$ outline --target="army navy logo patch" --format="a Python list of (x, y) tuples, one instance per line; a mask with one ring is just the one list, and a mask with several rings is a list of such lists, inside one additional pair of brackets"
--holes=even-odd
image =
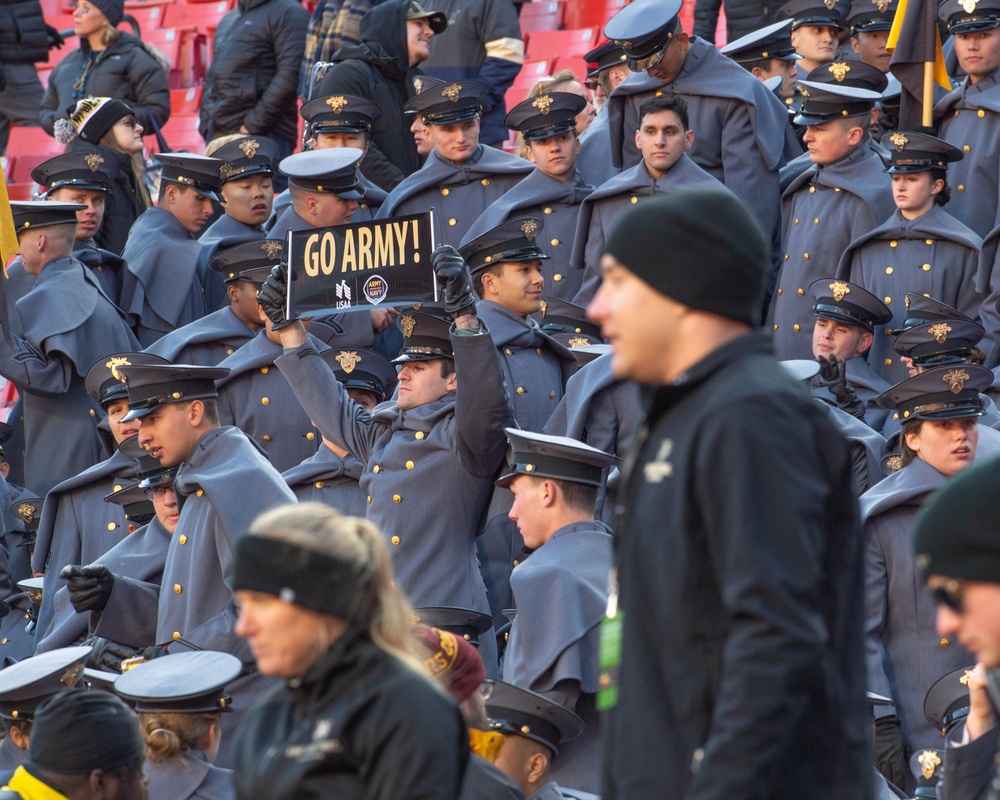
[(366, 300), (371, 304), (376, 305), (384, 300), (388, 294), (388, 284), (383, 278), (376, 276), (371, 276), (365, 283), (362, 290)]
[(118, 367), (131, 365), (127, 357), (113, 357), (105, 365), (107, 369), (109, 369), (113, 377), (124, 384), (125, 382), (125, 377), (118, 371)]
[(335, 114), (340, 114), (346, 106), (348, 102), (344, 96), (332, 96), (326, 99), (326, 103)]
[(347, 374), (352, 373), (356, 367), (362, 360), (356, 351), (341, 351), (336, 357), (337, 362), (339, 363), (343, 371)]
[(238, 147), (244, 153), (247, 158), (253, 158), (260, 146), (258, 141), (255, 139), (248, 139), (239, 143)]
[(105, 160), (99, 153), (90, 153), (85, 156), (84, 160), (92, 172), (96, 172)]
[(532, 102), (532, 106), (538, 110), (543, 115), (547, 115), (553, 102), (554, 102), (552, 97), (547, 95), (540, 95)]

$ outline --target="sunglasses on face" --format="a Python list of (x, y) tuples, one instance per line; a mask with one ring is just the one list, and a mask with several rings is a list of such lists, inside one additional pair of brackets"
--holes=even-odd
[(115, 124), (121, 125), (125, 125), (132, 129), (136, 128), (138, 124), (135, 115), (128, 115), (120, 120)]
[(963, 588), (957, 580), (950, 580), (945, 583), (935, 587), (932, 590), (932, 596), (937, 606), (943, 605), (958, 615), (964, 613), (963, 593)]

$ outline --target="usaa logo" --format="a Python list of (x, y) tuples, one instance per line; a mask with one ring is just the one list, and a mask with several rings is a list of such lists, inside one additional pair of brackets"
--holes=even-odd
[(374, 305), (376, 305), (385, 300), (388, 294), (388, 286), (386, 282), (383, 278), (376, 276), (370, 276), (363, 286), (363, 293), (367, 301)]

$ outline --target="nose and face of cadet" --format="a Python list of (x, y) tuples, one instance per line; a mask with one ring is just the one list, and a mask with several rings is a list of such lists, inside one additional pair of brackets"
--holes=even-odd
[(314, 149), (344, 148), (349, 147), (367, 151), (370, 143), (367, 136), (364, 132), (343, 131), (319, 132), (314, 138)]
[(433, 37), (434, 33), (426, 19), (406, 20), (407, 45), (410, 67), (414, 66), (426, 60), (430, 54), (430, 41)]
[(865, 132), (861, 125), (867, 125), (870, 117), (853, 117), (833, 119), (820, 125), (808, 126), (803, 136), (811, 161), (822, 166), (829, 166), (845, 156), (861, 142)]
[(263, 323), (260, 318), (259, 307), (257, 300), (257, 293), (260, 287), (253, 283), (241, 280), (235, 280), (227, 283), (227, 292), (230, 302), (230, 307), (235, 316), (252, 330), (257, 331), (263, 327)]
[(109, 426), (116, 445), (120, 445), (125, 440), (137, 434), (139, 429), (139, 420), (131, 420), (124, 423), (120, 421), (128, 410), (128, 398), (122, 398), (108, 403), (106, 410)]
[(188, 459), (193, 448), (204, 431), (201, 427), (205, 421), (205, 405), (200, 399), (186, 402), (165, 403), (158, 406), (149, 413), (139, 419), (138, 443), (142, 446), (165, 467), (174, 466)]
[(100, 229), (104, 216), (106, 196), (104, 192), (73, 187), (62, 187), (50, 193), (46, 198), (53, 202), (81, 204), (87, 206), (83, 210), (76, 212), (77, 220), (76, 239), (83, 241), (90, 240)]
[(791, 32), (792, 45), (807, 63), (814, 65), (834, 60), (838, 38), (838, 32), (834, 27), (817, 25), (801, 25)]
[(988, 669), (1000, 668), (1000, 584), (975, 581), (957, 581), (958, 589), (953, 588), (955, 583), (944, 576), (932, 575), (928, 577), (928, 586), (932, 589), (946, 585), (960, 598), (961, 613), (941, 603), (937, 606), (936, 627), (940, 636), (954, 637)]
[(641, 152), (648, 171), (654, 179), (659, 179), (669, 171), (692, 145), (695, 136), (694, 131), (686, 130), (680, 117), (674, 110), (663, 110), (655, 113), (646, 114), (640, 122), (640, 126), (635, 135), (636, 146)]
[(1000, 27), (982, 31), (955, 35), (955, 51), (959, 65), (969, 75), (970, 83), (974, 84), (990, 74), (1000, 67)]
[(245, 225), (256, 226), (263, 224), (270, 217), (274, 195), (271, 175), (261, 173), (229, 181), (223, 184), (221, 191), (225, 213)]
[(424, 156), (428, 155), (434, 148), (433, 142), (430, 140), (425, 123), (420, 115), (415, 115), (410, 130), (419, 155)]
[(547, 541), (544, 509), (549, 505), (552, 498), (552, 483), (544, 479), (519, 474), (510, 484), (509, 488), (515, 499), (507, 516), (515, 522), (527, 548), (536, 549), (542, 546)]
[(483, 298), (499, 304), (523, 318), (540, 310), (544, 283), (541, 259), (533, 259), (519, 262), (504, 262), (499, 265), (499, 276), (488, 271), (480, 274), (483, 290)]
[(455, 123), (443, 124), (425, 124), (423, 134), (430, 142), (441, 158), (456, 163), (462, 163), (470, 158), (476, 151), (479, 145), (480, 119), (476, 118)]
[(860, 355), (867, 351), (873, 340), (873, 335), (862, 327), (823, 317), (818, 317), (814, 325), (813, 338), (812, 344), (814, 357), (836, 358), (838, 362), (845, 361)]
[(566, 182), (572, 179), (575, 173), (575, 163), (580, 151), (580, 145), (577, 137), (572, 131), (558, 135), (547, 137), (543, 139), (531, 140), (527, 142), (527, 152), (529, 160), (536, 164), (538, 168), (543, 174), (561, 181)]
[(903, 431), (907, 446), (923, 461), (945, 475), (949, 477), (974, 463), (977, 448), (979, 431), (978, 417), (966, 417), (958, 419), (934, 420), (924, 420), (916, 430)]
[(176, 493), (172, 485), (167, 487), (158, 487), (153, 490), (153, 497), (152, 501), (157, 518), (162, 526), (171, 534), (175, 532), (179, 519), (179, 511)]
[(307, 203), (311, 217), (310, 222), (316, 227), (326, 227), (350, 223), (354, 212), (358, 207), (357, 201), (350, 199), (345, 199), (329, 193), (314, 193), (309, 195)]
[(160, 206), (173, 215), (182, 225), (185, 229), (192, 233), (197, 233), (203, 228), (212, 213), (212, 201), (189, 186), (169, 184), (164, 191)]
[(861, 61), (885, 73), (890, 69), (891, 54), (886, 49), (889, 31), (876, 31), (870, 32), (858, 31), (850, 40), (852, 49), (859, 57)]
[(445, 358), (426, 361), (417, 361), (403, 362), (397, 374), (398, 382), (396, 404), (399, 409), (407, 410), (434, 402), (457, 389), (457, 377), (453, 370), (447, 375), (443, 375)]
[(682, 31), (672, 37), (659, 61), (647, 70), (648, 74), (666, 84), (670, 83), (679, 75), (690, 46), (688, 34)]
[(781, 88), (781, 97), (786, 100), (793, 97), (797, 75), (796, 62), (773, 58), (766, 61), (766, 68), (754, 67), (750, 72), (761, 81), (766, 81), (773, 77), (781, 77), (782, 81)]

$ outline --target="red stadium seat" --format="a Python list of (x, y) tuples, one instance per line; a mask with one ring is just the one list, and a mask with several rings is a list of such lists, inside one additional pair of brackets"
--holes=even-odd
[[(32, 154), (45, 154), (42, 160), (65, 152), (65, 146), (46, 133), (39, 127), (31, 127), (11, 126), (6, 153), (8, 157), (18, 158), (23, 155)], [(34, 168), (34, 164), (28, 171)]]
[(519, 18), (522, 32), (526, 34), (541, 30), (557, 30), (562, 26), (566, 4), (565, 0), (542, 0), (535, 2), (529, 2), (522, 4)]
[(205, 35), (198, 32), (193, 25), (189, 26), (155, 29), (143, 32), (143, 41), (152, 45), (164, 53), (173, 67), (168, 81), (171, 89), (190, 87), (202, 83), (205, 73)]
[[(131, 6), (126, 5), (125, 14), (134, 18), (139, 25), (143, 34), (153, 29), (164, 26), (165, 4), (136, 3)], [(125, 32), (132, 32), (131, 24), (124, 20), (118, 27)]]
[(568, 56), (582, 56), (593, 48), (598, 32), (597, 28), (584, 28), (579, 29), (552, 31), (537, 31), (529, 37), (526, 56), (530, 59), (552, 59)]
[(556, 60), (553, 69), (553, 74), (566, 70), (571, 71), (581, 83), (585, 80), (587, 70), (586, 63), (581, 56), (575, 57), (561, 57)]
[(608, 20), (612, 16), (627, 4), (631, 0), (574, 0), (574, 2), (568, 5), (564, 17), (564, 23), (567, 28), (579, 28), (594, 27), (601, 31)]
[[(173, 114), (161, 128), (161, 133), (172, 151), (184, 150), (201, 155), (205, 148), (205, 143), (198, 130), (199, 118), (198, 114), (185, 114)], [(158, 147), (155, 137), (147, 137), (146, 139), (154, 153)]]
[(35, 184), (29, 180), (28, 182), (16, 183), (7, 184), (7, 190), (9, 201), (29, 201), (33, 199), (33, 195), (35, 188)]
[(31, 172), (41, 163), (53, 157), (53, 153), (21, 153), (17, 154), (10, 176), (12, 183), (31, 183)]
[(526, 61), (510, 88), (522, 88), (525, 95), (528, 89), (539, 80), (552, 74), (553, 61), (550, 59), (544, 59), (533, 61)]
[(184, 114), (197, 114), (200, 108), (203, 89), (199, 86), (195, 87), (185, 88), (171, 90), (171, 115)]
[(209, 2), (202, 2), (195, 4), (188, 3), (174, 4), (168, 7), (164, 23), (165, 27), (194, 26), (205, 32), (214, 31), (222, 18), (233, 6), (230, 0), (213, 0)]

